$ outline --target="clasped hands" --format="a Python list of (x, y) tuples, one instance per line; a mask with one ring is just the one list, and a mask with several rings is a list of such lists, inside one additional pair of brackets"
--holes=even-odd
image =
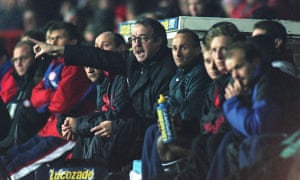
[[(77, 119), (73, 117), (66, 117), (63, 124), (61, 126), (61, 132), (62, 136), (68, 140), (75, 140), (76, 128), (77, 130), (76, 123)], [(110, 137), (111, 133), (111, 125), (112, 121), (110, 120), (106, 120), (100, 123), (96, 126), (90, 129), (90, 132), (94, 134), (96, 136), (106, 137)]]

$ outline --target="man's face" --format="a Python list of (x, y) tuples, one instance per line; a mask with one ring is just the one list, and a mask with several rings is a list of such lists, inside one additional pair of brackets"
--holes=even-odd
[(115, 44), (113, 37), (113, 33), (109, 32), (106, 32), (102, 33), (98, 36), (97, 37), (95, 41), (95, 47), (98, 48), (109, 51), (118, 51), (118, 50)]
[[(274, 43), (276, 52), (275, 53), (281, 52), (280, 51), (281, 46), (282, 48), (283, 40), (281, 38), (278, 37), (274, 39)], [(257, 28), (255, 28), (252, 32), (252, 37), (254, 37), (260, 35), (266, 35), (267, 33), (267, 31), (263, 29)]]
[(55, 30), (48, 32), (50, 31), (47, 31), (46, 36), (46, 43), (48, 44), (60, 46), (68, 45), (72, 45), (73, 43), (74, 42), (70, 40), (67, 33), (64, 29), (57, 29), (59, 30)]
[(101, 75), (102, 75), (102, 71), (99, 69), (91, 67), (84, 67), (84, 70), (88, 79), (92, 82), (97, 82)]
[(188, 4), (189, 12), (191, 16), (202, 16), (204, 14), (205, 8), (205, 1), (203, 0), (188, 0)]
[(22, 46), (16, 47), (13, 52), (13, 56), (12, 61), (17, 74), (20, 76), (21, 76), (25, 75), (28, 70), (30, 66), (34, 61), (33, 55), (31, 50), (29, 46), (24, 45)]
[(154, 40), (152, 36), (153, 35), (153, 31), (151, 27), (148, 27), (140, 24), (136, 24), (135, 26), (134, 24), (132, 35), (132, 42), (131, 40), (133, 53), (134, 54), (138, 62), (143, 62), (147, 59), (152, 58), (159, 50), (162, 40)]
[(230, 37), (226, 36), (217, 36), (213, 38), (210, 45), (210, 49), (212, 57), (214, 60), (216, 64), (217, 68), (220, 72), (225, 73), (226, 71), (225, 62), (224, 64), (224, 59), (227, 48), (231, 43), (232, 42)]
[(203, 55), (204, 63), (205, 68), (209, 77), (213, 80), (217, 79), (222, 76), (222, 73), (219, 71), (218, 70), (216, 64), (211, 55), (211, 52), (209, 51), (203, 51)]
[(232, 57), (226, 59), (225, 61), (226, 67), (229, 73), (231, 73), (233, 80), (238, 81), (240, 82), (243, 87), (248, 87), (252, 81), (253, 81), (256, 70), (258, 66), (258, 61), (255, 60), (251, 63), (247, 61), (246, 61), (244, 52), (240, 49), (233, 49), (232, 52)]
[[(119, 51), (119, 50), (116, 46), (114, 41), (114, 37), (113, 33), (109, 32), (103, 32), (96, 38), (94, 47), (109, 51)], [(97, 80), (101, 78), (102, 74), (103, 75), (101, 70), (96, 68), (90, 67), (84, 67), (84, 69), (89, 80), (93, 82), (99, 81)]]
[(259, 35), (265, 35), (266, 34), (266, 30), (258, 28), (255, 28), (252, 32), (252, 37)]
[(190, 36), (187, 34), (181, 33), (176, 35), (172, 42), (172, 52), (173, 58), (175, 63), (178, 68), (184, 68), (190, 64), (191, 64), (191, 62), (195, 60), (195, 58), (199, 56), (200, 52), (200, 47), (196, 47), (192, 44), (192, 40)]

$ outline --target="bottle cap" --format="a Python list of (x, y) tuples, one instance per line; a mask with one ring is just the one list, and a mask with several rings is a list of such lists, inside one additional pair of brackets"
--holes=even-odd
[(158, 101), (158, 103), (162, 103), (166, 102), (165, 98), (163, 94), (160, 94)]

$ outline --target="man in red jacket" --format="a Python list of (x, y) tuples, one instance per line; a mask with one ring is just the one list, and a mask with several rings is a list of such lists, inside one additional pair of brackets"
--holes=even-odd
[[(16, 144), (22, 143), (26, 141), (31, 137), (36, 134), (38, 130), (42, 127), (44, 123), (43, 119), (48, 117), (48, 113), (36, 113), (35, 109), (31, 105), (29, 100), (31, 96), (32, 88), (36, 85), (37, 81), (35, 81), (36, 73), (38, 71), (40, 63), (38, 61), (34, 61), (34, 54), (32, 48), (34, 43), (27, 41), (19, 41), (15, 46), (13, 52), (13, 56), (11, 60), (14, 68), (4, 75), (1, 84), (2, 89), (0, 95), (8, 110), (10, 114), (10, 126), (6, 126), (5, 131), (1, 131), (1, 135), (5, 132), (10, 132), (1, 139), (0, 144), (0, 148), (4, 150)], [(5, 121), (1, 121), (0, 126), (5, 126)], [(26, 123), (22, 125), (22, 123)]]
[(25, 76), (31, 65), (34, 61), (34, 55), (32, 50), (32, 46), (24, 44), (23, 45), (19, 45), (15, 47), (13, 53), (13, 57), (11, 61), (14, 67), (15, 68), (13, 68), (9, 70), (3, 75), (1, 83), (1, 90), (0, 95), (4, 103), (6, 104), (10, 102), (18, 92), (18, 87), (15, 76), (20, 78)]
[[(90, 82), (86, 77), (82, 67), (70, 66), (64, 66), (63, 57), (56, 56), (51, 62), (42, 81), (39, 82), (34, 88), (32, 92), (32, 96), (30, 100), (33, 107), (39, 112), (49, 111), (51, 114), (43, 128), (39, 131), (38, 135), (21, 145), (15, 146), (9, 149), (4, 156), (0, 156), (0, 161), (2, 165), (9, 174), (11, 178), (20, 178), (31, 172), (40, 166), (42, 163), (50, 161), (59, 157), (74, 147), (76, 143), (68, 140), (61, 136), (56, 127), (57, 119), (57, 115), (64, 113), (76, 116), (88, 113), (95, 109), (95, 102), (86, 101), (88, 100)], [(46, 42), (53, 45), (76, 45), (79, 41), (79, 37), (76, 30), (76, 27), (72, 24), (60, 22), (54, 22), (48, 26), (46, 34)]]
[[(60, 136), (60, 135), (56, 128), (56, 121), (57, 114), (65, 113), (75, 115), (73, 116), (85, 114), (88, 112), (91, 112), (94, 106), (87, 106), (86, 105), (87, 109), (81, 108), (77, 108), (85, 92), (89, 86), (90, 82), (85, 75), (82, 67), (70, 66), (65, 66), (63, 62), (65, 58), (58, 56), (54, 56), (44, 76), (43, 80), (39, 82), (33, 90), (33, 95), (31, 99), (32, 104), (39, 111), (50, 111), (52, 114), (48, 120), (47, 124), (44, 127), (39, 133), (39, 135), (44, 136), (52, 135), (56, 136)], [(73, 25), (66, 23), (52, 23), (48, 28), (46, 34), (46, 43), (54, 45), (75, 45), (79, 42), (77, 33), (76, 29)]]

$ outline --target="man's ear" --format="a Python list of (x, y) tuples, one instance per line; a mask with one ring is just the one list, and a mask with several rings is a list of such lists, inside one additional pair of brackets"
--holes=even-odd
[(283, 41), (283, 40), (279, 38), (275, 38), (275, 43), (274, 41), (275, 45), (276, 50), (277, 49), (282, 45)]

